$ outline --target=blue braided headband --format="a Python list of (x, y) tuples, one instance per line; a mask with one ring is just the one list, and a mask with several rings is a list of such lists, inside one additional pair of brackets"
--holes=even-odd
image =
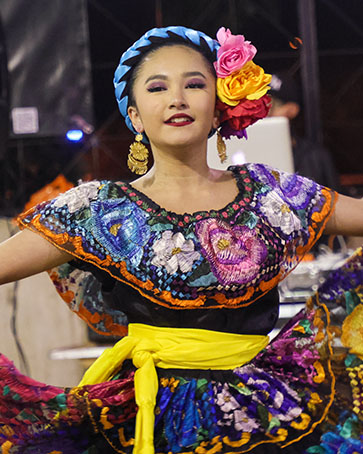
[(180, 26), (170, 26), (163, 28), (154, 28), (148, 31), (127, 50), (122, 55), (118, 66), (115, 72), (114, 79), (115, 94), (118, 103), (119, 109), (125, 120), (127, 127), (135, 134), (137, 134), (127, 113), (128, 105), (127, 85), (131, 76), (132, 70), (145, 52), (149, 50), (149, 47), (153, 44), (173, 39), (178, 38), (199, 47), (206, 44), (211, 52), (215, 53), (221, 45), (203, 32)]

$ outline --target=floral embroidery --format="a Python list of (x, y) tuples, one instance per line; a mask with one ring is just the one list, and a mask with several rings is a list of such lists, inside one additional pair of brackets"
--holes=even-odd
[(221, 412), (220, 418), (216, 424), (220, 426), (233, 426), (236, 431), (239, 431), (243, 430), (247, 432), (251, 432), (259, 427), (255, 419), (248, 416), (247, 411), (247, 407), (241, 407), (241, 405), (231, 393), (229, 389), (233, 389), (225, 382), (220, 390), (218, 385), (214, 387), (214, 391), (216, 394), (216, 403)]
[(176, 273), (179, 268), (182, 273), (185, 273), (191, 271), (193, 263), (200, 258), (200, 253), (194, 250), (194, 244), (192, 240), (186, 240), (181, 232), (173, 234), (171, 230), (163, 232), (162, 237), (153, 244), (152, 248), (155, 254), (154, 258), (152, 259), (151, 264), (160, 267), (165, 267), (168, 273), (172, 274)]
[[(90, 199), (96, 190), (97, 182), (80, 185), (88, 196), (76, 206), (68, 193), (50, 202), (41, 204), (20, 217), (19, 222), (35, 231), (39, 231), (52, 242), (82, 260), (89, 262), (106, 271), (115, 278), (130, 285), (154, 303), (171, 308), (239, 307), (251, 304), (267, 291), (271, 289), (292, 269), (321, 232), (334, 205), (334, 194), (307, 179), (297, 176), (291, 176), (263, 165), (249, 164), (228, 168), (234, 174), (239, 191), (239, 195), (222, 210), (200, 211), (196, 213), (180, 215), (167, 211), (127, 184), (101, 181), (94, 199)], [(72, 213), (68, 210), (67, 199)], [(288, 196), (295, 202), (291, 203)]]
[(85, 183), (71, 189), (57, 197), (54, 202), (53, 207), (60, 208), (66, 205), (70, 214), (74, 213), (82, 208), (89, 207), (90, 201), (96, 198), (100, 185), (100, 181), (90, 181), (92, 182)]
[(216, 390), (216, 398), (217, 398), (216, 402), (217, 404), (220, 408), (222, 412), (227, 413), (231, 412), (239, 407), (239, 405), (235, 398), (232, 396), (228, 390), (229, 388), (227, 384), (228, 383), (225, 383), (221, 391), (217, 393), (217, 387)]
[(301, 230), (301, 222), (299, 219), (284, 201), (280, 197), (277, 193), (273, 192), (269, 192), (261, 198), (261, 209), (262, 213), (266, 215), (268, 220), (273, 227), (277, 227), (281, 228), (282, 232), (288, 235), (295, 231)]
[(267, 257), (267, 249), (265, 245), (256, 235), (256, 231), (252, 230), (245, 226), (231, 226), (225, 222), (217, 219), (207, 219), (196, 224), (196, 232), (201, 244), (203, 254), (208, 260), (212, 270), (215, 275), (222, 284), (246, 284), (251, 282), (257, 275), (261, 265)]
[(149, 218), (149, 215), (125, 198), (92, 203), (91, 207), (92, 215), (92, 232), (99, 243), (103, 245), (109, 253), (114, 261), (129, 260), (132, 266), (138, 266), (143, 256), (143, 249), (150, 237), (150, 229), (146, 222)]
[(306, 209), (312, 198), (316, 193), (318, 189), (318, 185), (313, 181), (296, 174), (290, 174), (280, 170), (273, 169), (268, 166), (259, 164), (251, 164), (249, 168), (253, 176), (263, 183), (274, 189), (274, 191), (278, 193), (283, 200), (288, 200), (289, 206), (297, 210)]

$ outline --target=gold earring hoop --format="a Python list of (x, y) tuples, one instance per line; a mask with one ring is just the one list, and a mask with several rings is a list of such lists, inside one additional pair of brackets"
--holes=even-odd
[(218, 130), (217, 132), (217, 149), (220, 160), (220, 161), (222, 164), (227, 160), (226, 145), (224, 141), (222, 136)]
[(142, 142), (143, 137), (143, 133), (138, 133), (135, 137), (135, 141), (130, 145), (128, 159), (127, 163), (130, 170), (138, 175), (142, 175), (147, 172), (148, 156), (148, 150)]

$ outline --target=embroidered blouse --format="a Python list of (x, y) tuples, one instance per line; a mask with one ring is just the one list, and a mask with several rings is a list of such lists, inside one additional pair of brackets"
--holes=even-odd
[(235, 199), (222, 209), (180, 215), (163, 209), (127, 182), (91, 181), (72, 189), (52, 200), (38, 205), (19, 217), (20, 225), (38, 232), (59, 248), (73, 254), (75, 260), (49, 272), (63, 300), (97, 331), (109, 334), (124, 334), (127, 320), (164, 326), (195, 327), (250, 334), (265, 334), (271, 330), (278, 316), (276, 286), (298, 263), (319, 237), (333, 209), (336, 198), (335, 192), (299, 175), (286, 173), (261, 164), (248, 164), (228, 168), (234, 174), (239, 191)]

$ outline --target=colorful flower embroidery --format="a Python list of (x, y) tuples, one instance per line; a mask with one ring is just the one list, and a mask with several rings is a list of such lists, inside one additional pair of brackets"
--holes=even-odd
[(301, 222), (299, 219), (279, 195), (275, 192), (269, 192), (261, 198), (261, 212), (266, 215), (268, 220), (273, 227), (279, 227), (285, 235), (289, 235), (293, 232), (301, 229)]
[(108, 252), (115, 262), (119, 262), (123, 260), (129, 260), (132, 266), (138, 266), (143, 256), (143, 248), (151, 237), (150, 228), (146, 223), (150, 216), (127, 199), (123, 198), (92, 203), (91, 207), (92, 215), (92, 233), (97, 240)]
[[(41, 204), (19, 218), (22, 226), (37, 230), (55, 244), (62, 240), (62, 248), (108, 272), (112, 276), (124, 282), (131, 282), (133, 287), (155, 303), (171, 307), (227, 307), (231, 301), (234, 307), (251, 303), (271, 288), (296, 265), (304, 250), (308, 248), (320, 233), (329, 214), (334, 205), (334, 194), (305, 178), (284, 173), (259, 164), (250, 164), (228, 168), (234, 174), (239, 190), (238, 196), (222, 210), (200, 211), (191, 215), (178, 215), (161, 208), (126, 184), (105, 181), (86, 183), (76, 190), (87, 195), (75, 205), (70, 192), (51, 202)], [(294, 200), (293, 205), (286, 194)]]
[(85, 183), (71, 189), (57, 197), (57, 198), (53, 204), (53, 207), (60, 208), (66, 205), (70, 214), (74, 213), (82, 208), (85, 208), (89, 206), (91, 200), (95, 199), (98, 193), (100, 185), (100, 181), (90, 181), (92, 182)]
[(153, 244), (152, 248), (155, 254), (150, 264), (160, 267), (165, 267), (168, 273), (172, 274), (176, 273), (179, 268), (182, 273), (184, 273), (191, 271), (194, 262), (200, 258), (200, 253), (194, 250), (194, 244), (192, 240), (186, 240), (181, 232), (173, 234), (171, 230), (162, 232), (162, 237)]
[(225, 222), (217, 219), (206, 219), (196, 224), (196, 232), (201, 244), (203, 254), (208, 260), (213, 272), (221, 284), (225, 285), (230, 284), (245, 284), (249, 283), (257, 276), (261, 265), (267, 257), (267, 250), (266, 246), (256, 235), (256, 231), (252, 230), (245, 226), (231, 226)]
[(274, 169), (268, 166), (259, 164), (251, 164), (249, 168), (253, 176), (263, 183), (271, 187), (279, 194), (281, 198), (288, 201), (290, 206), (296, 210), (305, 209), (311, 201), (312, 197), (316, 194), (320, 187), (313, 181), (296, 174), (290, 174), (283, 171)]
[(219, 407), (220, 407), (221, 411), (225, 413), (229, 413), (234, 410), (238, 408), (240, 406), (236, 400), (230, 393), (228, 389), (229, 389), (229, 387), (227, 383), (225, 383), (221, 391), (217, 393), (217, 388), (215, 389), (216, 393), (216, 398), (217, 398), (216, 402)]

